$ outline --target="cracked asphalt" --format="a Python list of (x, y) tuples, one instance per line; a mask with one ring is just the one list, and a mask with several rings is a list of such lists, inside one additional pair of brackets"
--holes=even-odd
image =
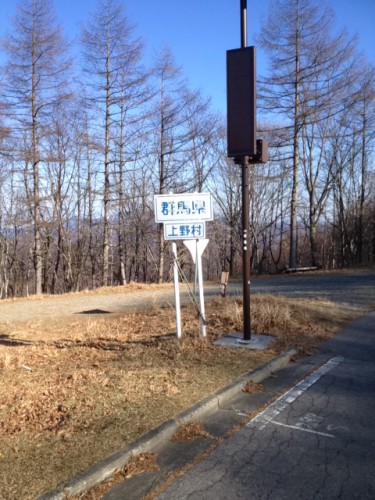
[(375, 405), (375, 311), (345, 328), (340, 334), (322, 346), (322, 354), (326, 356), (325, 360), (280, 396), (260, 414), (214, 450), (207, 458), (200, 462), (158, 496), (158, 500), (269, 499), (279, 500), (336, 499), (375, 499), (375, 427), (374, 423)]

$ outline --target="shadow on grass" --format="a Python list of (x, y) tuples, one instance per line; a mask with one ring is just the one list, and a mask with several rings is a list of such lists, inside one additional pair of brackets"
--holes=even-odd
[(32, 345), (32, 342), (25, 341), (14, 339), (13, 339), (8, 335), (4, 334), (0, 334), (0, 345), (15, 347), (24, 346), (28, 346)]
[(56, 341), (49, 345), (57, 348), (58, 349), (74, 348), (81, 347), (94, 349), (108, 351), (123, 351), (135, 346), (150, 347), (157, 347), (162, 344), (175, 340), (177, 335), (173, 334), (168, 334), (157, 337), (151, 339), (123, 341), (118, 341), (110, 338), (102, 337), (93, 340), (63, 339), (60, 341)]

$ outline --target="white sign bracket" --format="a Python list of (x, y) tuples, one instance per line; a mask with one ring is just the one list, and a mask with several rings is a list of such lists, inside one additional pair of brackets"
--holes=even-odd
[(204, 299), (203, 282), (202, 259), (202, 255), (209, 241), (208, 239), (198, 239), (196, 240), (184, 240), (183, 242), (190, 252), (194, 263), (196, 267), (198, 276), (199, 297), (200, 303), (200, 317), (201, 329), (202, 337), (206, 337), (206, 331), (205, 308)]

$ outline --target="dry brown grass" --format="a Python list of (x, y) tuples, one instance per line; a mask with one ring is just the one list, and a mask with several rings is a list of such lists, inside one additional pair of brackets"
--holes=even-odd
[(0, 499), (32, 499), (68, 479), (169, 418), (243, 373), (256, 367), (284, 349), (297, 346), (304, 354), (310, 354), (321, 341), (330, 337), (338, 327), (355, 316), (355, 311), (343, 311), (337, 304), (316, 300), (291, 300), (269, 296), (254, 296), (252, 300), (252, 330), (256, 333), (270, 334), (278, 337), (272, 348), (262, 351), (214, 347), (212, 341), (226, 333), (242, 330), (242, 303), (240, 299), (215, 299), (206, 304), (208, 339), (199, 338), (199, 320), (193, 307), (185, 307), (182, 312), (184, 339), (176, 341), (174, 312), (170, 309), (160, 309), (118, 316), (82, 317), (57, 322), (36, 320), (24, 323), (0, 324)]

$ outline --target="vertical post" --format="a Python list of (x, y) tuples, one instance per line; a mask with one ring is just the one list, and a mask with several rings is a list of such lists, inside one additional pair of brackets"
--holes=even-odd
[(241, 7), (240, 5), (241, 11), (241, 48), (247, 47), (247, 0), (240, 0), (241, 2)]
[(177, 255), (177, 244), (173, 240), (172, 245), (173, 263), (174, 285), (175, 298), (176, 320), (177, 338), (180, 339), (182, 334), (181, 323), (181, 310), (180, 303), (179, 280), (178, 270)]
[[(243, 341), (251, 341), (250, 301), (250, 250), (249, 219), (249, 158), (243, 155), (242, 160), (242, 230), (243, 246), (242, 250), (243, 274), (243, 324), (244, 334)], [(240, 0), (241, 16), (241, 48), (247, 47), (247, 0)]]
[(244, 334), (243, 341), (251, 341), (250, 301), (250, 246), (249, 223), (249, 164), (247, 156), (243, 156), (242, 159), (242, 230), (243, 246), (242, 251), (243, 273), (243, 324)]
[[(197, 265), (198, 257), (198, 242), (196, 245), (195, 261), (193, 257), (194, 265), (194, 287), (193, 292), (195, 296), (197, 294), (198, 276), (198, 263)], [(196, 242), (198, 241), (197, 239)]]
[(205, 307), (204, 298), (203, 283), (202, 260), (202, 252), (198, 252), (198, 244), (199, 240), (195, 240), (196, 242), (196, 264), (198, 272), (199, 300), (200, 298), (200, 315), (201, 331), (202, 337), (206, 337), (206, 328)]

